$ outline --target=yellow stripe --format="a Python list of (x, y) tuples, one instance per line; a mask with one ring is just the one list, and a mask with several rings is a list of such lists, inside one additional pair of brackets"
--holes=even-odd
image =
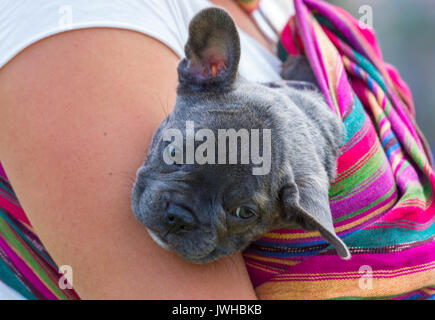
[(273, 258), (268, 257), (258, 256), (251, 254), (244, 254), (244, 257), (249, 258), (256, 260), (268, 262), (271, 262), (279, 264), (284, 265), (292, 266), (297, 264), (301, 261), (290, 260)]
[(331, 92), (331, 99), (334, 105), (335, 110), (337, 115), (341, 118), (341, 115), (337, 99), (338, 96), (337, 91), (337, 81), (336, 66), (340, 59), (340, 55), (335, 47), (331, 42), (311, 12), (311, 17), (313, 29), (319, 48), (320, 52), (324, 53), (321, 58), (324, 64), (328, 86)]
[(435, 294), (435, 288), (431, 287), (433, 288), (423, 288), (422, 291), (428, 294), (432, 294), (431, 295)]
[(259, 286), (255, 289), (257, 296), (261, 299), (293, 299), (297, 300), (310, 299), (329, 299), (343, 297), (382, 297), (402, 294), (433, 285), (435, 281), (435, 269), (431, 269), (420, 273), (401, 276), (396, 278), (373, 278), (371, 288), (366, 288), (359, 283), (366, 284), (360, 279), (333, 280), (315, 281), (298, 281), (276, 282), (270, 281)]

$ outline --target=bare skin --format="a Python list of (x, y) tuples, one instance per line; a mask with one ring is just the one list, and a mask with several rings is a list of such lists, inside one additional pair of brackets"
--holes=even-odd
[[(0, 158), (22, 205), (38, 235), (58, 265), (70, 265), (73, 269), (74, 288), (83, 299), (256, 299), (241, 255), (237, 254), (206, 265), (195, 265), (185, 262), (175, 254), (164, 250), (152, 241), (146, 230), (134, 217), (130, 208), (131, 187), (137, 169), (143, 161), (153, 132), (174, 105), (177, 80), (176, 68), (179, 58), (161, 42), (136, 32), (126, 30), (96, 28), (66, 32), (44, 39), (26, 49), (0, 70)], [(266, 41), (250, 19), (232, 1), (218, 0), (213, 2), (227, 9), (242, 29), (266, 46)]]

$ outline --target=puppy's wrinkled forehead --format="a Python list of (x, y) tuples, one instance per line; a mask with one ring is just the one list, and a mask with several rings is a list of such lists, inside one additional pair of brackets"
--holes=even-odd
[(187, 121), (194, 121), (197, 128), (224, 129), (235, 128), (233, 129), (250, 128), (264, 129), (265, 125), (264, 117), (267, 116), (266, 110), (260, 110), (262, 102), (266, 106), (267, 102), (245, 94), (240, 94), (237, 89), (218, 95), (209, 95), (205, 100), (203, 95), (199, 94), (181, 95), (178, 97), (173, 111), (168, 120), (168, 125), (183, 125)]
[[(177, 107), (161, 127), (158, 138), (163, 146), (170, 144), (183, 152), (183, 164), (188, 164), (187, 155), (190, 145), (195, 156), (193, 166), (188, 167), (191, 171), (195, 168), (208, 173), (209, 176), (217, 176), (221, 177), (234, 176), (232, 172), (236, 171), (239, 178), (242, 173), (252, 175), (252, 166), (259, 163), (257, 159), (261, 160), (266, 156), (264, 151), (268, 151), (268, 157), (271, 157), (273, 133), (274, 131), (266, 113), (262, 112), (255, 112), (249, 105), (238, 102), (225, 102), (221, 100), (214, 103), (210, 103), (206, 106), (197, 105), (192, 106), (189, 101), (186, 107), (196, 111), (192, 114), (186, 114), (182, 106)], [(199, 154), (207, 159), (206, 163), (197, 158)]]

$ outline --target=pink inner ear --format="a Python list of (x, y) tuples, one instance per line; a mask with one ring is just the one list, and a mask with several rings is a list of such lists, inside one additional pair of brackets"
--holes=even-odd
[(210, 72), (209, 70), (209, 75), (211, 75), (213, 77), (217, 76), (223, 72), (226, 68), (226, 66), (224, 62), (222, 61), (218, 61), (215, 63), (211, 63), (209, 66)]
[(205, 51), (204, 51), (201, 58), (201, 62), (203, 66), (202, 75), (205, 77), (215, 77), (221, 74), (226, 69), (227, 65), (227, 59), (221, 52), (217, 52), (215, 48), (211, 48)]
[(192, 58), (190, 62), (190, 72), (197, 75), (195, 76), (203, 80), (209, 78), (218, 76), (227, 69), (227, 59), (221, 54), (214, 52), (205, 52), (201, 58), (197, 57)]

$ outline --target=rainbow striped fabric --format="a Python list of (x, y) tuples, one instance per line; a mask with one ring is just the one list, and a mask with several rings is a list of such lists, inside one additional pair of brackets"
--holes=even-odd
[(288, 55), (305, 55), (309, 60), (328, 105), (340, 116), (346, 128), (347, 140), (338, 159), (338, 174), (330, 189), (330, 202), (336, 232), (350, 248), (353, 257), (348, 261), (342, 260), (317, 232), (307, 232), (298, 228), (278, 230), (269, 233), (249, 247), (244, 253), (247, 267), (259, 298), (264, 299), (435, 299), (435, 205), (433, 201), (435, 182), (435, 175), (429, 150), (415, 122), (415, 111), (410, 91), (395, 69), (384, 62), (373, 31), (355, 19), (343, 10), (319, 0), (294, 0), (295, 14), (282, 32), (279, 47), (279, 57), (284, 61)]
[[(282, 33), (279, 54), (283, 61), (287, 55), (305, 54), (311, 62), (321, 88), (330, 107), (341, 116), (347, 131), (347, 141), (338, 160), (338, 175), (330, 190), (331, 207), (337, 234), (342, 237), (352, 252), (352, 259), (348, 261), (341, 260), (332, 248), (316, 233), (294, 228), (270, 232), (244, 252), (247, 267), (259, 298), (264, 299), (364, 299), (435, 299), (435, 205), (433, 201), (435, 175), (425, 142), (415, 123), (415, 113), (410, 91), (395, 70), (384, 62), (373, 32), (362, 27), (345, 11), (318, 0), (294, 0), (296, 15), (289, 21)], [(73, 289), (60, 289), (59, 282), (62, 275), (35, 234), (12, 189), (0, 164), (0, 280), (28, 299), (79, 299)], [(238, 0), (242, 7), (250, 13), (258, 7), (258, 0)]]
[(61, 289), (58, 282), (61, 281), (62, 274), (58, 272), (58, 268), (52, 260), (37, 236), (33, 233), (32, 228), (15, 195), (0, 164), (0, 281), (4, 283), (15, 290), (27, 299), (78, 299), (78, 296), (73, 289)]

